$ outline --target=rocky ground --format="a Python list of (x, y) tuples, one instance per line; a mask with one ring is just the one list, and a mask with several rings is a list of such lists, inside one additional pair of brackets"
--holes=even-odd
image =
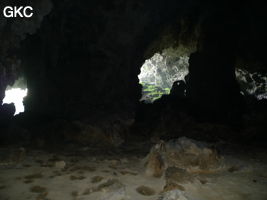
[[(182, 138), (173, 146), (173, 141), (157, 144), (148, 152), (148, 144), (129, 145), (118, 150), (102, 150), (86, 147), (80, 148), (76, 147), (58, 148), (62, 150), (41, 150), (6, 146), (1, 148), (0, 155), (1, 160), (0, 169), (0, 200), (88, 200), (92, 199), (111, 200), (179, 200), (267, 200), (267, 165), (266, 154), (262, 151), (248, 152), (239, 147), (233, 148), (224, 147), (220, 154), (195, 141)], [(162, 173), (154, 174), (150, 170), (162, 170)], [(177, 156), (170, 157), (176, 150)], [(205, 160), (206, 165), (202, 164), (201, 159)]]

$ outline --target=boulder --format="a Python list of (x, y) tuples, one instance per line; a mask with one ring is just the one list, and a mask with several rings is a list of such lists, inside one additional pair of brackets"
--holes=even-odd
[(214, 149), (210, 148), (208, 144), (189, 139), (185, 137), (180, 138), (176, 139), (165, 142), (161, 140), (160, 142), (152, 147), (150, 152), (145, 159), (146, 169), (146, 174), (150, 176), (161, 177), (167, 169), (177, 169), (182, 170), (186, 172), (193, 173), (208, 173), (216, 170), (219, 166), (220, 157)]

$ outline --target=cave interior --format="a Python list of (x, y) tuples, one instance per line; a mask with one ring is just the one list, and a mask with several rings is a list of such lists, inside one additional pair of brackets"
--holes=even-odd
[[(87, 200), (94, 199), (107, 200), (146, 199), (169, 200), (267, 200), (267, 133), (267, 56), (265, 55), (267, 43), (267, 18), (266, 7), (260, 0), (234, 1), (169, 0), (165, 1), (155, 0), (94, 0), (90, 1), (80, 0), (34, 0), (30, 1), (22, 0), (20, 5), (31, 5), (35, 10), (32, 18), (0, 18), (0, 200)], [(9, 5), (18, 5), (16, 0), (0, 1), (0, 10)]]

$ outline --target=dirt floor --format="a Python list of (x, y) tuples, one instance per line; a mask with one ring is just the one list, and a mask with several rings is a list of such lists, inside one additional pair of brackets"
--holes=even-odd
[(147, 152), (130, 151), (123, 150), (119, 151), (109, 150), (105, 152), (87, 147), (59, 151), (37, 150), (14, 147), (1, 147), (0, 150), (1, 161), (0, 166), (0, 199), (5, 200), (115, 200), (225, 200), (267, 200), (267, 154), (262, 152), (254, 153), (242, 153), (242, 149), (238, 152), (223, 152), (222, 155), (224, 166), (224, 170), (219, 170), (213, 173), (199, 173), (191, 174), (190, 179), (181, 181), (178, 186), (167, 191), (163, 189), (166, 184), (166, 180), (165, 175), (159, 178), (148, 176), (145, 172), (144, 159)]

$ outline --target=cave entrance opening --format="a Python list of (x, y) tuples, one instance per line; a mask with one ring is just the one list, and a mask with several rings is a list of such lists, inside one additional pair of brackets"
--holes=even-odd
[(15, 81), (15, 82), (12, 86), (8, 86), (6, 89), (5, 93), (5, 97), (3, 100), (3, 104), (9, 104), (13, 103), (15, 106), (15, 111), (14, 116), (25, 111), (23, 101), (24, 99), (27, 95), (28, 91), (25, 79), (23, 78), (19, 78), (19, 79)]
[[(194, 50), (188, 49), (181, 47), (174, 48), (170, 47), (154, 54), (151, 58), (147, 59), (142, 66), (140, 74), (138, 76), (139, 82), (142, 86), (142, 96), (140, 100), (148, 103), (152, 103), (156, 100), (162, 97), (162, 95), (168, 95), (170, 92), (174, 82), (179, 81), (185, 81), (185, 77), (189, 72), (189, 59), (190, 55)], [(255, 97), (259, 100), (263, 99), (267, 99), (267, 73), (251, 72), (247, 71), (244, 67), (236, 66), (235, 72), (237, 81), (240, 85), (241, 93), (244, 95), (251, 95)]]
[(237, 81), (238, 81), (241, 91), (241, 92), (243, 95), (247, 95), (254, 96), (257, 100), (267, 99), (267, 74), (256, 72), (250, 72), (244, 68), (236, 68), (235, 72)]
[(189, 60), (189, 54), (181, 53), (180, 49), (168, 48), (160, 52), (154, 54), (151, 58), (146, 60), (142, 66), (140, 74), (138, 76), (139, 82), (142, 86), (142, 97), (139, 101), (144, 101), (147, 103), (152, 103), (163, 95), (168, 95), (171, 89), (174, 82), (180, 80), (185, 80), (185, 76), (188, 74)]

